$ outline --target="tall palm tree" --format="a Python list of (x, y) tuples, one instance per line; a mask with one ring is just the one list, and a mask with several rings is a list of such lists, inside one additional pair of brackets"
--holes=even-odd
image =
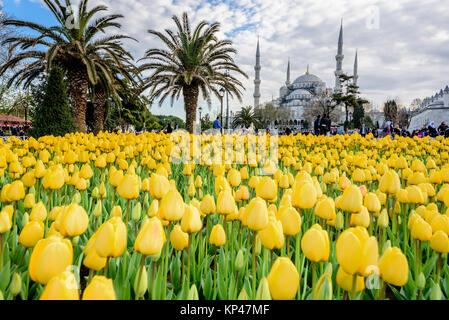
[[(123, 88), (123, 79), (127, 79), (128, 82), (127, 89), (131, 88), (134, 89), (140, 93), (141, 81), (137, 68), (132, 64), (126, 62), (120, 66), (113, 61), (108, 61), (109, 68), (108, 73), (104, 73), (102, 69), (98, 69), (97, 72), (99, 76), (99, 80), (95, 85), (91, 85), (90, 91), (92, 96), (93, 107), (93, 114), (94, 126), (93, 130), (95, 134), (103, 130), (105, 117), (106, 103), (108, 98), (112, 99), (117, 104), (121, 105), (122, 101), (120, 94)], [(109, 75), (113, 75), (113, 79), (109, 79)], [(106, 58), (104, 59), (108, 60), (110, 59)]]
[(4, 74), (8, 69), (12, 69), (20, 63), (24, 64), (10, 79), (9, 84), (29, 86), (34, 79), (42, 73), (51, 69), (52, 65), (58, 64), (65, 70), (68, 83), (68, 90), (77, 131), (86, 132), (86, 112), (87, 92), (89, 84), (95, 85), (100, 81), (99, 70), (107, 81), (112, 81), (113, 77), (111, 73), (110, 60), (119, 66), (125, 61), (132, 59), (131, 54), (122, 47), (122, 40), (131, 38), (121, 34), (109, 35), (102, 35), (112, 28), (118, 28), (122, 27), (116, 20), (123, 17), (122, 15), (107, 15), (99, 17), (94, 20), (94, 16), (103, 11), (107, 11), (107, 7), (101, 5), (87, 10), (88, 0), (80, 0), (77, 17), (73, 14), (73, 10), (70, 0), (65, 0), (65, 5), (61, 4), (61, 0), (43, 0), (58, 21), (58, 25), (51, 27), (47, 27), (33, 22), (9, 19), (4, 21), (4, 25), (9, 25), (28, 28), (36, 32), (37, 36), (29, 36), (11, 37), (5, 40), (2, 44), (11, 44), (12, 49), (20, 47), (20, 51), (0, 67), (0, 75)]
[(259, 127), (260, 121), (259, 117), (258, 116), (254, 111), (251, 106), (247, 107), (244, 107), (239, 111), (236, 114), (234, 119), (232, 123), (233, 128), (241, 127), (248, 128), (253, 124), (257, 127)]
[(224, 87), (231, 97), (236, 97), (241, 101), (241, 88), (244, 89), (242, 83), (235, 77), (228, 74), (226, 70), (233, 71), (246, 77), (245, 73), (237, 67), (231, 55), (236, 53), (235, 49), (231, 47), (232, 42), (228, 40), (217, 40), (217, 34), (221, 25), (217, 22), (208, 25), (205, 21), (200, 22), (192, 32), (187, 13), (183, 13), (182, 20), (175, 16), (171, 17), (177, 26), (177, 31), (165, 30), (165, 34), (152, 30), (147, 31), (156, 36), (167, 46), (167, 49), (149, 49), (141, 60), (150, 60), (141, 66), (141, 70), (153, 70), (152, 74), (146, 81), (146, 88), (151, 88), (150, 97), (152, 101), (158, 98), (160, 107), (167, 97), (171, 97), (171, 104), (183, 94), (186, 117), (186, 127), (189, 132), (193, 132), (193, 125), (196, 119), (196, 111), (199, 95), (210, 104), (212, 94), (220, 98), (219, 90)]

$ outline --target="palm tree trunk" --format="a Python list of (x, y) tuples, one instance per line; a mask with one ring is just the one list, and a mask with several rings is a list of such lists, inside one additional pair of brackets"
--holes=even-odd
[(106, 98), (106, 94), (105, 92), (102, 88), (99, 87), (95, 88), (95, 95), (93, 104), (94, 108), (94, 133), (97, 134), (104, 129), (104, 118), (105, 112)]
[(189, 133), (193, 133), (193, 129), (194, 123), (196, 120), (196, 111), (198, 100), (199, 93), (199, 89), (197, 85), (191, 84), (193, 85), (188, 86), (186, 85), (183, 87), (184, 105), (186, 113), (186, 128)]
[(68, 91), (72, 107), (72, 111), (76, 128), (80, 132), (87, 132), (86, 121), (87, 96), (88, 82), (88, 78), (86, 72), (81, 68), (76, 68), (69, 71), (67, 75), (68, 85)]

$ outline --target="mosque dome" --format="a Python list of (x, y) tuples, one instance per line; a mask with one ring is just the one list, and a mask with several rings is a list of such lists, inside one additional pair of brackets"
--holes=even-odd
[(322, 80), (320, 78), (315, 75), (308, 73), (305, 74), (297, 78), (293, 83), (296, 84), (303, 83), (318, 82), (322, 82)]

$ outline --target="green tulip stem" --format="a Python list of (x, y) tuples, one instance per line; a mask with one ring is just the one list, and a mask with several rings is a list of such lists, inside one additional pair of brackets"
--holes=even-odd
[(256, 297), (256, 276), (257, 278), (256, 271), (256, 231), (253, 231), (253, 238), (252, 257), (252, 276), (253, 274), (252, 283), (252, 287), (253, 299), (257, 298)]
[(152, 263), (152, 269), (151, 292), (151, 298), (152, 300), (156, 300), (156, 295), (154, 291), (155, 286), (154, 281), (156, 270), (156, 263), (157, 263), (153, 258)]
[(108, 275), (108, 267), (111, 260), (111, 257), (108, 257), (107, 260), (104, 270), (104, 275), (107, 279)]
[(126, 217), (126, 227), (128, 227), (129, 215), (130, 203), (130, 199), (128, 199), (127, 202)]
[(58, 205), (61, 206), (61, 189), (58, 189)]
[[(165, 252), (165, 256), (163, 257), (164, 265), (163, 272), (164, 270), (164, 280), (165, 278), (164, 285), (163, 296), (163, 300), (165, 300), (167, 288), (167, 283), (168, 269), (168, 265), (169, 245), (170, 241), (167, 241), (166, 244)], [(171, 238), (170, 237), (171, 227), (171, 223), (170, 221), (167, 227), (167, 239)], [(189, 238), (190, 240), (190, 235)]]
[(185, 271), (184, 262), (184, 250), (182, 250), (181, 253), (181, 282), (180, 280), (181, 287), (184, 279), (185, 274), (184, 276)]
[(0, 270), (3, 270), (3, 234), (0, 233)]
[(213, 298), (215, 301), (216, 295), (216, 286), (217, 270), (217, 247), (215, 247), (214, 260), (214, 276), (213, 293)]
[(209, 226), (209, 215), (207, 215), (206, 218), (206, 234), (205, 249), (205, 253), (207, 257), (208, 251), (209, 234), (209, 232), (208, 234)]
[(441, 262), (442, 263), (441, 253), (438, 253), (438, 255), (436, 267), (436, 279), (435, 283), (438, 284), (439, 284), (440, 280)]
[(316, 267), (317, 263), (316, 262), (312, 262), (312, 296), (314, 295), (316, 280)]
[(191, 240), (190, 242), (191, 235), (189, 235), (188, 247), (188, 251), (187, 268), (187, 285), (188, 291), (190, 288), (190, 273), (191, 249)]
[(290, 257), (290, 237), (288, 234), (286, 237), (287, 256), (289, 259)]
[[(143, 271), (143, 269), (145, 266), (145, 264), (146, 256), (142, 255), (141, 263), (140, 265), (138, 277), (137, 284), (138, 287), (140, 287), (140, 283)], [(139, 300), (141, 297), (136, 295), (135, 300)]]
[(356, 288), (357, 278), (357, 274), (354, 274), (353, 277), (352, 282), (351, 297), (352, 295), (351, 299), (354, 300), (356, 299)]
[(40, 200), (40, 178), (37, 178), (36, 181), (36, 190), (37, 204)]
[(401, 204), (401, 211), (402, 215), (403, 235), (403, 245), (404, 245), (403, 249), (404, 255), (406, 252), (408, 239), (407, 230), (407, 226), (406, 211), (402, 202)]
[(225, 274), (224, 272), (225, 277), (224, 282), (225, 280), (225, 285), (227, 288), (228, 282), (228, 275), (227, 277), (228, 269), (228, 260), (227, 262), (228, 256), (228, 239), (231, 239), (229, 238), (228, 237), (228, 229), (227, 227), (228, 223), (226, 220), (226, 216), (223, 216), (224, 229), (226, 237), (225, 238)]

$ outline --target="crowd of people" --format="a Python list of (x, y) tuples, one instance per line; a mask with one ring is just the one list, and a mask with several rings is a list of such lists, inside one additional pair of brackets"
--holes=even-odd
[(15, 125), (9, 126), (5, 124), (6, 125), (1, 126), (0, 129), (0, 136), (5, 136), (8, 134), (12, 136), (26, 136), (29, 130), (29, 126), (17, 126)]

